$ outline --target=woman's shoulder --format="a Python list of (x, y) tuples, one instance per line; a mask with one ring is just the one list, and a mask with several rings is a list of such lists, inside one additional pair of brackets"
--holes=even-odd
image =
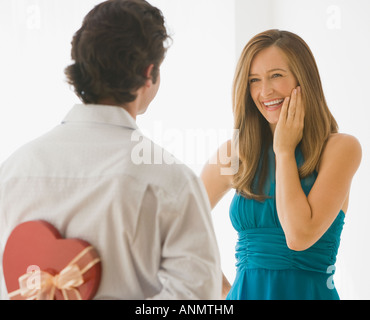
[(324, 165), (330, 165), (334, 163), (340, 162), (347, 167), (351, 167), (356, 171), (361, 161), (362, 155), (362, 150), (361, 145), (358, 139), (352, 135), (341, 133), (334, 133), (329, 136), (326, 144), (322, 154), (320, 163), (320, 167)]
[(216, 153), (213, 158), (213, 163), (217, 165), (220, 171), (220, 175), (224, 176), (228, 180), (232, 181), (234, 174), (238, 171), (239, 167), (239, 156), (237, 147), (232, 140), (228, 140), (222, 144), (218, 149)]
[(334, 133), (329, 136), (326, 146), (325, 150), (327, 149), (330, 151), (349, 152), (355, 152), (355, 155), (362, 151), (361, 146), (361, 145), (358, 139), (355, 137), (349, 134), (341, 133)]
[(221, 144), (217, 150), (215, 154), (213, 154), (204, 167), (203, 172), (207, 171), (212, 173), (213, 176), (217, 176), (221, 178), (228, 184), (232, 184), (233, 176), (238, 171), (239, 167), (239, 159), (237, 147), (235, 145), (232, 140), (228, 140)]

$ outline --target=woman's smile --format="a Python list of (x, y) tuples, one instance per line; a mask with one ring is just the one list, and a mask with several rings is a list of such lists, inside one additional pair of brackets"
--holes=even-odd
[(284, 100), (284, 98), (280, 99), (275, 99), (267, 101), (263, 101), (262, 104), (265, 110), (268, 111), (274, 111), (278, 110), (282, 107)]

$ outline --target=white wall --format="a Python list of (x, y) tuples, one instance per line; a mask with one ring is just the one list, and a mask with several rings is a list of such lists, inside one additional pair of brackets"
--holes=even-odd
[[(162, 83), (158, 95), (145, 115), (138, 118), (138, 124), (149, 136), (172, 152), (198, 173), (213, 151), (230, 136), (233, 125), (231, 107), (231, 87), (236, 61), (246, 42), (256, 33), (271, 28), (287, 29), (301, 35), (311, 47), (317, 59), (328, 102), (339, 123), (342, 132), (347, 132), (356, 136), (362, 144), (364, 153), (362, 165), (353, 182), (351, 201), (338, 258), (336, 282), (342, 298), (370, 299), (370, 277), (367, 273), (370, 264), (367, 246), (370, 242), (367, 230), (370, 220), (369, 210), (366, 201), (366, 179), (370, 177), (369, 156), (369, 145), (370, 131), (367, 125), (369, 103), (366, 97), (370, 71), (370, 39), (368, 35), (370, 23), (366, 16), (370, 9), (370, 2), (366, 0), (192, 0), (148, 0), (163, 11), (174, 40), (161, 69)], [(97, 0), (0, 0), (0, 73), (0, 163), (4, 160), (19, 146), (57, 125), (72, 106), (78, 100), (65, 83), (63, 70), (70, 62), (70, 42), (74, 32), (80, 27), (83, 16), (96, 4), (102, 2)], [(235, 248), (236, 234), (231, 226), (228, 210), (233, 192), (230, 192), (212, 212), (225, 275), (232, 282), (235, 275)]]
[(172, 37), (173, 42), (161, 67), (161, 86), (158, 94), (145, 115), (138, 117), (138, 123), (143, 130), (157, 142), (165, 147), (194, 170), (199, 173), (202, 167), (212, 152), (216, 150), (219, 144), (230, 138), (233, 122), (231, 108), (231, 88), (234, 69), (234, 2), (227, 0), (187, 0), (186, 2), (170, 0), (152, 0), (151, 3), (161, 8), (166, 19), (166, 23)]
[(0, 39), (1, 43), (0, 58), (0, 68), (1, 72), (0, 83), (1, 98), (0, 103), (0, 163), (4, 160), (17, 148), (24, 143), (36, 137), (60, 123), (64, 116), (74, 103), (79, 101), (64, 81), (64, 69), (70, 62), (70, 44), (73, 34), (80, 26), (83, 18), (93, 6), (102, 1), (94, 0), (75, 1), (71, 0), (0, 0)]

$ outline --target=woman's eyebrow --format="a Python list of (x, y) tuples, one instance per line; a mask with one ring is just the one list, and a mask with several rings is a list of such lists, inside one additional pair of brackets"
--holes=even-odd
[[(275, 69), (268, 70), (267, 73), (268, 73), (276, 71), (280, 71), (287, 72), (285, 69), (279, 68), (273, 68)], [(249, 77), (256, 76), (258, 76), (258, 74), (249, 74)]]

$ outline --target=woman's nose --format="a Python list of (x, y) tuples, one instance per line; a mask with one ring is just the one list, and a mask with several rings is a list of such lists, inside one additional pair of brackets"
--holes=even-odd
[(273, 92), (273, 88), (270, 83), (269, 81), (263, 81), (262, 84), (261, 88), (261, 92), (260, 95), (264, 98), (269, 98)]

